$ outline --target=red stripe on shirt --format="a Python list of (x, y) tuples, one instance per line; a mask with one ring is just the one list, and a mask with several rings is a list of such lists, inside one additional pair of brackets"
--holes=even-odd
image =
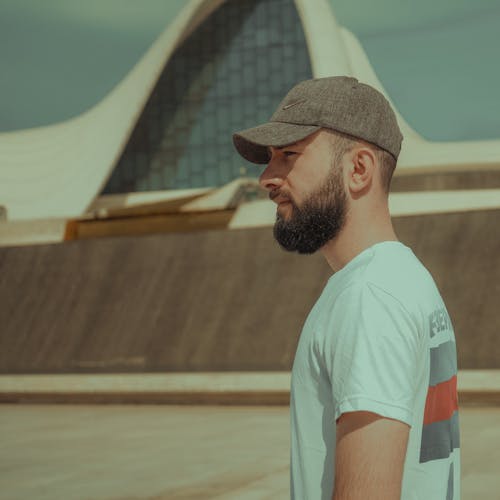
[(455, 375), (450, 379), (434, 386), (429, 386), (424, 413), (424, 425), (449, 419), (458, 408), (457, 385), (457, 376)]

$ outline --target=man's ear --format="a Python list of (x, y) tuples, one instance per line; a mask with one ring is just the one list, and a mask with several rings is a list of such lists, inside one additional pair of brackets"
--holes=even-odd
[(366, 147), (361, 148), (355, 148), (351, 154), (351, 159), (352, 163), (349, 171), (348, 186), (352, 193), (360, 193), (372, 184), (375, 169), (376, 161), (374, 152), (370, 149)]

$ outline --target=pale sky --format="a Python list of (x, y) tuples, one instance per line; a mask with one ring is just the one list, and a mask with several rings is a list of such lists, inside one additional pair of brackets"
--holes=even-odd
[[(358, 36), (380, 79), (403, 116), (420, 134), (431, 140), (451, 140), (500, 139), (500, 66), (497, 61), (500, 44), (500, 0), (351, 0), (331, 0), (338, 20)], [(97, 103), (124, 77), (163, 29), (168, 21), (185, 4), (184, 0), (0, 0), (0, 93), (0, 132), (35, 127), (59, 122), (80, 114)]]

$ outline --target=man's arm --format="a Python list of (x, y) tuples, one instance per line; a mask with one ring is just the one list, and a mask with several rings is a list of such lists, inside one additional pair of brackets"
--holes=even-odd
[(410, 426), (398, 420), (390, 419), (368, 411), (345, 412), (337, 419), (336, 432), (335, 486), (332, 500), (400, 500), (404, 462), (407, 448)]

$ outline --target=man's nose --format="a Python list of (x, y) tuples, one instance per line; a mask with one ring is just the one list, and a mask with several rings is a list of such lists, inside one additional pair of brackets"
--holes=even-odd
[(281, 186), (283, 182), (284, 178), (283, 172), (281, 170), (276, 159), (272, 158), (265, 169), (262, 173), (259, 178), (259, 182), (260, 186), (268, 191), (271, 191)]

